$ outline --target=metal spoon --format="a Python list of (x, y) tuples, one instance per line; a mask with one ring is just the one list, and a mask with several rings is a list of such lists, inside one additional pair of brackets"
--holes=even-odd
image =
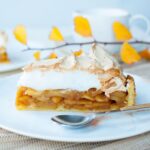
[(94, 114), (89, 115), (85, 116), (79, 115), (71, 115), (65, 114), (67, 115), (58, 115), (51, 118), (51, 120), (62, 126), (70, 128), (79, 128), (83, 127), (87, 125), (89, 125), (89, 123), (93, 121), (96, 117), (96, 115)]
[(120, 111), (108, 112), (103, 113), (99, 113), (99, 115), (98, 114), (98, 113), (88, 115), (84, 116), (86, 115), (72, 115), (68, 114), (64, 115), (58, 115), (51, 118), (52, 121), (56, 122), (56, 123), (65, 127), (72, 128), (79, 128), (84, 127), (88, 125), (94, 120), (98, 117), (97, 116), (102, 115), (102, 116), (114, 113), (129, 112), (127, 113), (134, 112), (146, 111), (150, 110), (150, 103), (146, 103), (148, 104), (143, 104), (132, 106), (122, 108)]

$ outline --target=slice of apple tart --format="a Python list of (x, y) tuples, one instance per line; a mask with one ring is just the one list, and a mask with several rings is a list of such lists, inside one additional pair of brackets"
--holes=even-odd
[(8, 38), (5, 32), (4, 31), (0, 31), (0, 63), (5, 63), (9, 62), (9, 59), (6, 51), (6, 47), (8, 39)]
[(22, 75), (18, 83), (18, 89), (16, 99), (16, 105), (17, 109), (22, 110), (52, 110), (65, 111), (63, 110), (71, 111), (75, 110), (76, 111), (101, 112), (109, 111), (118, 110), (123, 107), (128, 106), (134, 105), (135, 101), (135, 86), (133, 78), (130, 76), (124, 76), (116, 60), (109, 54), (99, 45), (93, 45), (90, 54), (83, 53), (79, 56), (70, 55), (65, 57), (48, 60), (41, 61), (33, 63), (25, 67)]

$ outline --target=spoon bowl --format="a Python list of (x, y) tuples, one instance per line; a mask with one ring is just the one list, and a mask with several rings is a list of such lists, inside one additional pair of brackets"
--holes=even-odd
[[(72, 115), (68, 114), (64, 115), (58, 115), (51, 118), (52, 121), (56, 122), (56, 123), (65, 127), (72, 128), (79, 128), (84, 127), (88, 125), (94, 120), (96, 119), (97, 115), (93, 113), (94, 114), (86, 115)], [(127, 113), (132, 112), (132, 113), (144, 111), (150, 111), (150, 103), (145, 103), (147, 104), (142, 104), (121, 108), (121, 110), (117, 111), (107, 112), (98, 114), (100, 115), (100, 114), (104, 116), (105, 115), (111, 114), (114, 113)]]
[(51, 118), (51, 120), (55, 122), (60, 125), (71, 128), (79, 128), (89, 125), (89, 123), (93, 121), (96, 117), (96, 116), (95, 114), (84, 116), (86, 115), (70, 115), (66, 114), (68, 115), (58, 115)]

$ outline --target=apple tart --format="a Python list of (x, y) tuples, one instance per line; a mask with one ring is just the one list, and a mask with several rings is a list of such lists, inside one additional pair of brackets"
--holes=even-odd
[(0, 63), (5, 63), (9, 62), (9, 59), (6, 51), (6, 47), (8, 39), (8, 38), (5, 32), (1, 31), (0, 32)]
[(118, 110), (123, 107), (135, 105), (135, 95), (136, 97), (134, 80), (130, 75), (124, 76), (116, 60), (107, 52), (99, 45), (93, 45), (91, 49), (89, 54), (83, 53), (79, 56), (74, 56), (73, 54), (59, 58), (35, 62), (25, 67), (22, 75), (18, 83), (18, 87), (16, 99), (16, 105), (17, 109), (22, 110), (46, 110), (69, 111), (79, 111), (98, 112), (102, 112)]

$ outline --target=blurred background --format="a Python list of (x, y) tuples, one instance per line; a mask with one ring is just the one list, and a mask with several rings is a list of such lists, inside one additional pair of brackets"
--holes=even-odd
[(0, 29), (13, 28), (16, 24), (21, 23), (31, 28), (33, 27), (40, 28), (49, 28), (53, 25), (62, 26), (72, 25), (72, 14), (74, 10), (83, 10), (95, 8), (107, 8), (111, 7), (116, 8), (116, 7), (123, 8), (128, 10), (133, 14), (143, 14), (150, 18), (149, 8), (150, 6), (150, 0), (0, 0)]
[[(59, 44), (48, 39), (52, 26), (57, 26), (60, 30), (66, 41), (73, 41), (75, 33), (73, 27), (73, 12), (80, 10), (88, 10), (98, 8), (121, 8), (127, 10), (131, 15), (140, 14), (144, 15), (150, 19), (149, 6), (150, 8), (150, 0), (0, 0), (0, 30), (4, 30), (8, 35), (8, 40), (7, 49), (8, 55), (12, 63), (8, 64), (1, 65), (0, 72), (4, 71), (8, 71), (19, 68), (25, 65), (30, 62), (34, 61), (33, 55), (35, 51), (30, 51), (23, 53), (22, 50), (27, 48), (26, 46), (18, 42), (15, 38), (13, 34), (14, 28), (19, 24), (23, 24), (27, 30), (28, 46), (37, 49), (37, 52), (41, 48), (45, 47), (49, 47)], [(76, 50), (80, 49), (80, 46), (66, 47), (60, 50), (55, 50), (58, 56), (58, 57), (64, 55), (68, 54), (72, 50)], [(120, 49), (120, 45), (116, 46), (109, 45), (105, 48), (113, 53), (119, 54)], [(144, 50), (148, 47), (143, 44), (138, 44), (134, 46), (138, 51)], [(40, 54), (42, 59), (47, 57), (52, 51), (45, 51)], [(150, 41), (150, 32), (147, 36), (138, 36), (144, 40)], [(84, 50), (89, 49), (85, 47), (82, 47)]]

